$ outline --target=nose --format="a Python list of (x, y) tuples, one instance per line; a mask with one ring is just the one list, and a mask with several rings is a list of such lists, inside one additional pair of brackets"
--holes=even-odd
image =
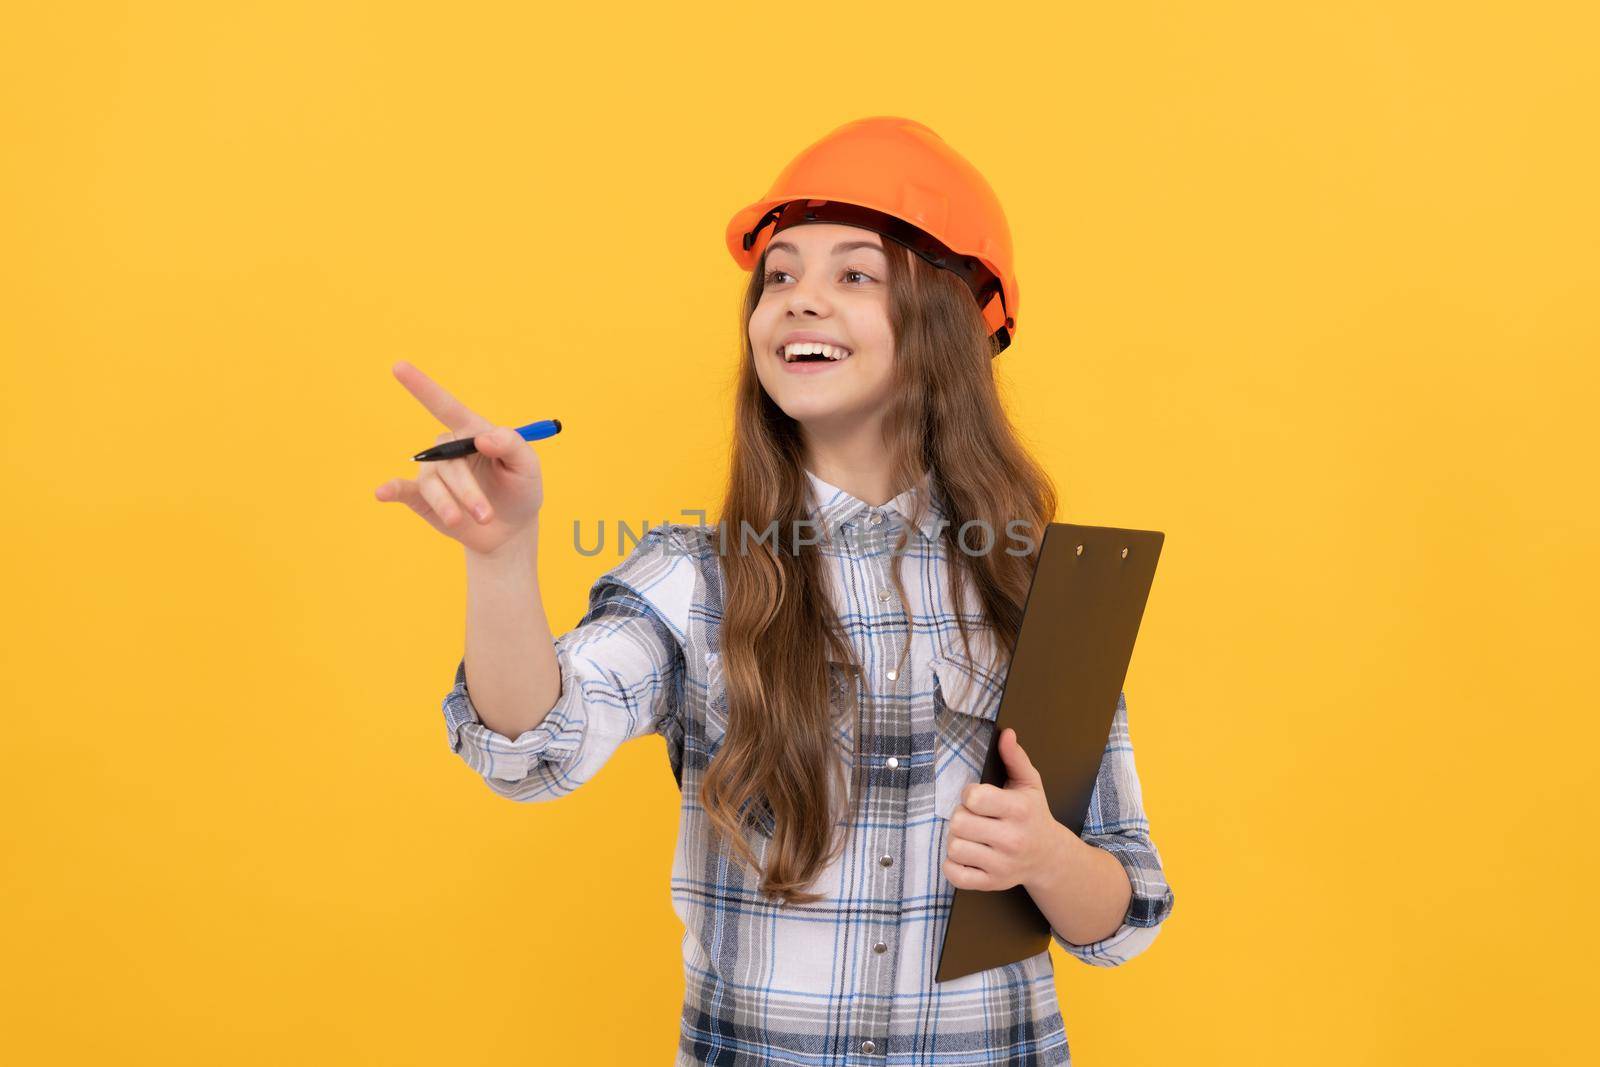
[(824, 274), (820, 271), (810, 271), (789, 289), (786, 312), (789, 316), (804, 314), (815, 316), (825, 316), (831, 313), (831, 306), (826, 295)]

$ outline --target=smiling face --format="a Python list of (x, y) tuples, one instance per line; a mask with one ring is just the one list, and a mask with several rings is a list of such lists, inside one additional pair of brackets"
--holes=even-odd
[(861, 228), (831, 223), (808, 223), (785, 228), (774, 237), (766, 249), (764, 289), (747, 325), (757, 374), (764, 390), (778, 407), (810, 431), (833, 430), (881, 417), (891, 393), (895, 352), (889, 315), (888, 266), (880, 235)]

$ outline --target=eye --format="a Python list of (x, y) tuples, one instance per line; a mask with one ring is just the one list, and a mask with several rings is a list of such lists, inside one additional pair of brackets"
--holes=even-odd
[(869, 280), (873, 280), (871, 276), (862, 271), (855, 269), (846, 269), (845, 275), (858, 275), (864, 279)]
[(768, 284), (773, 283), (777, 275), (787, 275), (787, 272), (775, 269), (767, 272), (763, 281)]

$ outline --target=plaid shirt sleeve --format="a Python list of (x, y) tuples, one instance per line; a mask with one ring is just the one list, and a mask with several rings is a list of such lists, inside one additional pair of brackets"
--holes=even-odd
[(521, 802), (550, 801), (568, 794), (592, 778), (624, 741), (653, 733), (681, 737), (680, 711), (684, 670), (681, 638), (673, 626), (680, 607), (687, 611), (686, 559), (670, 550), (668, 528), (660, 525), (646, 532), (628, 557), (593, 583), (586, 612), (575, 628), (554, 640), (562, 689), (556, 703), (538, 725), (511, 739), (484, 725), (468, 694), (464, 657), (457, 666), (454, 685), (442, 703), (449, 746), (499, 795)]
[(1052, 929), (1052, 939), (1068, 953), (1089, 964), (1106, 967), (1120, 965), (1149, 948), (1174, 906), (1174, 895), (1167, 882), (1159, 854), (1151, 838), (1129, 732), (1125, 693), (1120, 695), (1084, 826), (1082, 840), (1112, 853), (1124, 866), (1133, 892), (1120, 928), (1104, 939), (1085, 945), (1074, 945)]

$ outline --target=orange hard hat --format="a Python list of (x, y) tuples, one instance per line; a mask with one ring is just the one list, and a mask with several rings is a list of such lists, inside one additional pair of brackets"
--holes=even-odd
[(842, 125), (802, 151), (778, 176), (766, 196), (735, 213), (726, 230), (727, 246), (742, 269), (753, 270), (772, 235), (789, 226), (810, 222), (832, 222), (862, 227), (898, 242), (928, 262), (958, 274), (973, 292), (999, 353), (1015, 334), (1019, 298), (1010, 231), (996, 194), (980, 173), (927, 126), (905, 118), (882, 116), (861, 119)]

